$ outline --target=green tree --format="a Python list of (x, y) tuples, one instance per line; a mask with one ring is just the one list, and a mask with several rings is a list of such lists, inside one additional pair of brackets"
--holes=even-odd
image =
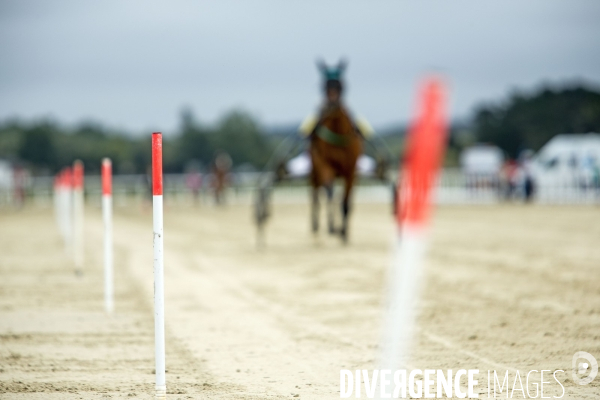
[(242, 111), (236, 110), (225, 115), (217, 126), (213, 143), (216, 148), (221, 149), (229, 153), (235, 165), (238, 164), (249, 163), (257, 167), (262, 167), (267, 160), (272, 151), (270, 144), (261, 130), (256, 120), (249, 114)]
[(515, 158), (521, 150), (527, 148), (537, 150), (555, 135), (563, 133), (585, 133), (593, 131), (600, 131), (600, 93), (582, 86), (576, 86), (571, 88), (557, 89), (546, 87), (530, 94), (522, 93), (515, 93), (503, 104), (481, 106), (477, 111), (474, 120), (474, 129), (478, 140), (495, 144)]
[(22, 138), (17, 155), (23, 160), (30, 163), (35, 167), (40, 168), (53, 168), (56, 157), (55, 148), (52, 138), (56, 128), (52, 123), (44, 122), (27, 129), (22, 132)]
[(18, 155), (22, 140), (21, 138), (23, 134), (23, 127), (17, 120), (6, 121), (3, 125), (0, 125), (0, 158), (13, 158)]
[(183, 170), (188, 161), (193, 159), (198, 160), (205, 165), (210, 164), (214, 151), (213, 145), (211, 142), (211, 134), (210, 130), (204, 128), (197, 123), (190, 109), (183, 109), (181, 116), (181, 129), (177, 147), (179, 169)]

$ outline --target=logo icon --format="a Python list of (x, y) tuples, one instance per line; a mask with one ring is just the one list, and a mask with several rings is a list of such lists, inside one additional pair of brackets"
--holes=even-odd
[[(590, 354), (584, 351), (580, 351), (575, 353), (572, 360), (572, 378), (575, 383), (581, 385), (586, 385), (593, 381), (598, 373), (598, 363), (596, 359)], [(580, 361), (578, 364), (578, 361), (583, 359), (587, 360), (584, 362)], [(589, 374), (584, 378), (579, 376)]]

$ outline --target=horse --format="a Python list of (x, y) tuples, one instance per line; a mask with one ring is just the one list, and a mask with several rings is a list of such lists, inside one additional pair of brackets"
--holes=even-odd
[[(350, 196), (355, 180), (357, 161), (363, 151), (363, 138), (350, 117), (348, 112), (339, 100), (339, 96), (328, 94), (328, 99), (321, 111), (319, 120), (310, 136), (309, 154), (312, 162), (312, 169), (309, 177), (312, 188), (312, 232), (317, 234), (319, 227), (319, 188), (324, 187), (327, 194), (328, 229), (330, 234), (339, 234), (345, 244), (348, 239), (348, 220), (350, 209)], [(344, 182), (344, 189), (341, 206), (342, 212), (342, 225), (337, 231), (334, 225), (333, 206), (333, 185), (336, 178), (341, 178)]]
[(228, 184), (229, 174), (232, 164), (231, 158), (225, 151), (218, 151), (215, 156), (212, 166), (212, 176), (213, 174), (212, 186), (214, 191), (215, 201), (217, 205), (222, 205), (224, 202), (224, 192), (227, 185)]

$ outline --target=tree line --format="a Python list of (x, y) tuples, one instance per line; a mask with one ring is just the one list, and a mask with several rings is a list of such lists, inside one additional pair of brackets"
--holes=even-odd
[[(582, 85), (556, 87), (548, 85), (539, 89), (528, 91), (516, 91), (503, 101), (479, 105), (469, 120), (451, 124), (450, 146), (445, 165), (456, 165), (460, 149), (477, 142), (491, 143), (498, 146), (510, 157), (516, 157), (524, 149), (537, 150), (556, 134), (573, 133), (600, 132), (600, 91)], [(28, 122), (8, 120), (0, 124), (0, 158), (26, 164), (36, 174), (50, 174), (80, 158), (85, 164), (87, 172), (98, 173), (101, 157), (111, 157), (116, 173), (145, 173), (151, 161), (150, 141), (147, 135), (140, 137), (108, 128), (97, 122), (86, 122), (70, 128), (51, 120)], [(285, 134), (293, 134), (290, 130), (279, 132), (269, 132), (249, 113), (239, 110), (229, 111), (214, 125), (210, 126), (197, 121), (191, 110), (185, 109), (181, 112), (179, 131), (164, 136), (163, 163), (166, 172), (181, 172), (193, 166), (208, 170), (216, 152), (223, 151), (229, 153), (236, 168), (261, 169)], [(379, 133), (394, 151), (400, 153), (407, 128), (401, 126)]]
[[(86, 167), (86, 172), (99, 173), (100, 161), (103, 157), (111, 157), (116, 174), (145, 173), (151, 162), (151, 151), (149, 135), (139, 137), (107, 128), (100, 123), (86, 122), (71, 129), (51, 120), (43, 120), (27, 123), (17, 120), (9, 120), (0, 125), (0, 157), (11, 161), (25, 164), (37, 174), (51, 174), (72, 163), (76, 159), (81, 159)], [(180, 126), (176, 134), (165, 134), (163, 141), (163, 166), (166, 173), (182, 172), (191, 167), (208, 170), (217, 151), (229, 152), (235, 166), (259, 169), (265, 164), (273, 149), (277, 136), (267, 135), (254, 117), (244, 111), (234, 110), (223, 116), (215, 126), (207, 126), (196, 121), (191, 111), (187, 109), (182, 112)]]
[(537, 90), (529, 92), (516, 91), (506, 100), (498, 103), (482, 105), (476, 109), (471, 128), (475, 138), (479, 142), (485, 142), (494, 144), (501, 148), (509, 156), (515, 158), (524, 149), (538, 150), (556, 134), (572, 134), (594, 132), (600, 133), (600, 92), (582, 85), (557, 88), (548, 85)]

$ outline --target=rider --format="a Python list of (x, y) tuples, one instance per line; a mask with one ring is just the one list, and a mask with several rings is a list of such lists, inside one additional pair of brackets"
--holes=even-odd
[[(325, 97), (325, 101), (321, 108), (319, 114), (310, 114), (301, 124), (299, 128), (299, 132), (302, 136), (307, 137), (313, 133), (319, 122), (319, 117), (321, 110), (329, 104), (342, 102), (343, 86), (342, 76), (347, 64), (345, 60), (341, 60), (336, 67), (328, 67), (323, 61), (318, 61), (317, 65), (323, 76), (324, 82), (323, 86)], [(371, 126), (365, 118), (359, 117), (354, 122), (359, 133), (366, 138), (370, 137), (374, 132)]]

